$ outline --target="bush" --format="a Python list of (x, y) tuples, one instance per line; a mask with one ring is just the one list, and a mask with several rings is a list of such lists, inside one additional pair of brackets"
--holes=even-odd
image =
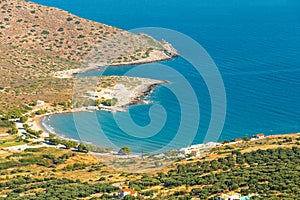
[(129, 154), (131, 150), (129, 149), (131, 148), (124, 146), (126, 147), (122, 147), (119, 151), (119, 154), (124, 155), (125, 155)]
[(43, 30), (41, 33), (41, 34), (46, 35), (50, 34), (50, 32), (46, 30)]
[(12, 128), (14, 125), (15, 124), (7, 120), (3, 119), (4, 120), (0, 120), (0, 127), (3, 128)]
[(28, 148), (23, 151), (27, 152), (40, 152), (40, 149), (38, 148)]
[(23, 123), (27, 122), (29, 117), (27, 116), (29, 115), (24, 115), (26, 116), (22, 116), (20, 119), (21, 122)]

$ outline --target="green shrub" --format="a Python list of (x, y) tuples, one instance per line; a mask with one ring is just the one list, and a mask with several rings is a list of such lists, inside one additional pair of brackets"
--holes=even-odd
[(41, 34), (46, 35), (50, 34), (50, 32), (46, 30), (43, 30), (41, 33)]

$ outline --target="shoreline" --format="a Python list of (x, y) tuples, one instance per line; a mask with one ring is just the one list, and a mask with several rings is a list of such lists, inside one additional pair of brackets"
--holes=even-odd
[[(45, 137), (49, 137), (50, 134), (54, 134), (56, 138), (70, 141), (74, 141), (101, 148), (102, 146), (96, 145), (89, 141), (81, 141), (67, 136), (63, 134), (59, 134), (54, 132), (51, 132), (43, 126), (43, 120), (47, 117), (58, 114), (64, 114), (78, 112), (88, 112), (88, 110), (84, 110), (80, 109), (76, 110), (68, 109), (66, 110), (52, 112), (41, 115), (37, 115), (33, 117), (29, 118), (27, 124), (31, 124), (30, 127), (36, 130), (42, 130), (43, 132), (42, 136), (40, 141), (44, 142)], [(241, 143), (246, 143), (254, 141), (266, 140), (271, 139), (275, 137), (279, 138), (281, 137), (296, 136), (300, 136), (300, 132), (296, 132), (292, 133), (280, 133), (267, 135), (261, 134), (253, 134), (249, 141), (237, 141), (237, 139), (242, 139), (238, 137), (235, 137), (229, 140), (219, 141), (215, 142), (199, 143), (193, 143), (188, 146), (179, 149), (169, 150), (172, 151), (176, 151), (179, 153), (184, 149), (189, 149), (189, 148), (197, 146), (201, 148), (210, 143), (214, 143), (219, 145), (216, 146), (222, 146), (233, 145)], [(118, 154), (118, 149), (115, 149), (112, 147), (114, 149), (108, 152), (104, 152), (90, 151), (91, 154), (97, 156), (108, 156), (114, 159), (119, 158), (137, 158), (144, 155), (139, 153), (130, 153), (130, 157), (129, 155), (123, 156)], [(263, 135), (263, 138), (254, 138), (253, 135)], [(152, 155), (164, 154), (170, 151), (158, 153), (153, 154), (149, 153)], [(58, 146), (52, 146), (57, 147)]]
[[(114, 67), (131, 66), (138, 65), (147, 64), (165, 61), (171, 60), (175, 59), (180, 56), (178, 52), (173, 53), (175, 54), (169, 55), (168, 55), (164, 53), (164, 56), (159, 57), (153, 56), (153, 52), (151, 52), (149, 57), (147, 58), (134, 61), (127, 62), (115, 63), (97, 64), (94, 66), (83, 68), (72, 69), (60, 71), (53, 73), (53, 77), (62, 79), (69, 78), (74, 78), (75, 75), (82, 74), (90, 72), (96, 71), (102, 68)], [(163, 52), (157, 51), (158, 52), (161, 54)]]
[[(31, 119), (34, 119), (34, 123), (36, 123), (36, 127), (38, 127), (38, 130), (41, 130), (47, 134), (47, 138), (51, 134), (55, 134), (55, 137), (65, 140), (80, 142), (80, 140), (75, 139), (63, 134), (60, 134), (56, 132), (50, 132), (45, 128), (44, 127), (42, 123), (42, 120), (53, 115), (64, 114), (76, 113), (81, 112), (89, 112), (89, 110), (76, 110), (78, 111), (71, 110), (68, 110), (60, 112), (55, 112), (44, 114), (45, 115), (36, 116)], [(191, 146), (204, 145), (210, 143), (216, 143), (222, 145), (228, 145), (241, 143), (234, 140), (239, 139), (241, 138), (239, 137), (235, 137), (231, 139), (214, 142), (200, 143), (193, 143), (188, 146), (182, 148), (186, 148)], [(251, 141), (255, 140), (259, 141), (259, 140), (268, 138), (277, 137), (283, 137), (293, 135), (300, 135), (300, 132), (296, 132), (290, 133), (286, 132), (288, 133), (273, 133), (269, 135), (267, 133), (263, 138), (253, 139), (250, 137)], [(96, 154), (108, 154), (114, 156), (116, 155), (110, 152), (108, 153), (91, 152), (91, 153)], [(92, 142), (88, 141), (81, 141), (86, 144), (90, 144), (94, 145)], [(139, 153), (132, 153), (129, 155), (142, 155)], [(255, 135), (260, 133), (254, 133), (251, 135)], [(173, 149), (178, 151), (181, 149)], [(115, 149), (114, 152), (118, 152)], [(242, 141), (245, 142), (250, 142), (248, 141)], [(112, 111), (107, 111), (110, 112)]]
[(144, 101), (144, 99), (150, 96), (155, 90), (158, 86), (165, 84), (170, 84), (170, 82), (161, 80), (147, 79), (144, 80), (151, 80), (153, 83), (146, 84), (142, 85), (142, 87), (135, 91), (134, 90), (135, 95), (129, 99), (130, 100), (122, 104), (114, 106), (104, 106), (104, 105), (75, 108), (69, 107), (71, 108), (62, 108), (62, 107), (57, 110), (56, 111), (57, 108), (51, 105), (46, 105), (45, 108), (41, 107), (38, 109), (47, 109), (48, 111), (47, 113), (40, 115), (36, 115), (32, 118), (33, 117), (30, 117), (27, 123), (32, 129), (37, 131), (42, 130), (46, 134), (42, 137), (47, 137), (51, 134), (55, 134), (59, 137), (58, 138), (70, 140), (76, 140), (72, 138), (67, 138), (63, 136), (58, 134), (53, 130), (53, 132), (51, 131), (43, 125), (43, 119), (44, 121), (47, 117), (51, 117), (52, 115), (65, 114), (83, 112), (103, 111), (110, 112), (126, 112), (127, 109), (131, 106), (136, 105), (140, 105), (149, 103), (149, 101)]
[[(230, 140), (219, 141), (217, 142), (197, 143), (193, 143), (188, 146), (159, 153), (151, 154), (151, 153), (148, 155), (155, 155), (164, 154), (171, 151), (176, 151), (179, 153), (184, 149), (188, 149), (192, 147), (201, 146), (200, 149), (204, 147), (203, 146), (211, 144), (217, 144), (213, 147), (218, 146), (222, 146), (233, 145), (241, 143), (247, 143), (255, 141), (266, 140), (271, 139), (275, 137), (279, 138), (281, 137), (296, 136), (300, 136), (300, 132), (295, 132), (291, 133), (281, 133), (266, 135), (261, 138), (254, 138), (253, 136), (259, 134), (252, 134), (252, 136), (249, 141), (236, 141), (236, 139), (240, 139), (239, 137), (235, 137)], [(69, 141), (75, 141), (79, 143), (77, 144), (82, 143), (98, 147), (102, 147), (95, 144), (94, 144), (90, 141), (81, 141), (67, 136), (63, 134), (53, 133), (49, 132), (48, 130), (44, 128), (42, 124), (42, 120), (52, 115), (60, 114), (64, 114), (76, 112), (87, 112), (85, 111), (73, 111), (65, 110), (67, 111), (57, 113), (53, 112), (54, 113), (49, 113), (32, 118), (30, 118), (34, 120), (33, 123), (35, 123), (37, 128), (47, 134), (46, 138), (47, 136), (48, 138), (50, 134), (54, 134), (56, 138), (57, 138)], [(141, 156), (143, 156), (143, 154), (137, 153), (135, 152), (128, 155), (122, 155), (118, 154), (118, 149), (115, 149), (112, 147), (114, 149), (109, 152), (105, 152), (89, 151), (92, 155), (99, 156), (103, 155), (104, 156), (108, 156), (112, 158), (137, 158)], [(44, 136), (40, 138), (44, 139), (45, 135)]]

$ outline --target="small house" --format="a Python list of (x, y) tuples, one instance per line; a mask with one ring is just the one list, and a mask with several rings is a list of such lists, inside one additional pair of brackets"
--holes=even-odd
[(234, 141), (234, 142), (239, 143), (243, 142), (244, 140), (241, 138), (236, 138)]
[(191, 146), (186, 148), (184, 148), (180, 149), (180, 152), (185, 155), (187, 156), (198, 157), (200, 156), (200, 149), (194, 145)]
[(199, 157), (200, 155), (200, 151), (198, 150), (192, 150), (191, 153), (194, 157)]
[(40, 100), (37, 101), (37, 106), (42, 106), (46, 103), (44, 101)]
[(215, 199), (220, 200), (250, 200), (252, 196), (258, 196), (253, 194), (252, 195), (242, 196), (241, 194), (237, 193), (236, 193), (232, 191), (233, 192), (225, 193), (227, 194), (223, 193), (219, 194)]
[(122, 198), (128, 195), (136, 197), (137, 196), (137, 192), (133, 189), (127, 188), (122, 188), (124, 189), (120, 189), (119, 193), (119, 197)]
[(256, 134), (252, 136), (252, 138), (257, 139), (261, 139), (265, 137), (265, 135), (263, 134)]
[(233, 193), (227, 194), (221, 193), (223, 194), (219, 194), (216, 199), (219, 200), (239, 200), (241, 199), (241, 195), (238, 193)]

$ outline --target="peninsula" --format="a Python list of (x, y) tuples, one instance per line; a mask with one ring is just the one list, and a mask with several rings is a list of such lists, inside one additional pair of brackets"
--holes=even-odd
[(80, 78), (79, 84), (75, 83), (73, 95), (73, 109), (79, 108), (92, 109), (99, 109), (111, 111), (125, 111), (128, 106), (141, 103), (147, 104), (151, 102), (143, 99), (147, 97), (154, 89), (157, 85), (165, 84), (169, 83), (167, 81), (163, 81), (146, 78), (133, 77), (123, 76), (103, 76), (101, 77), (92, 77)]
[(0, 0), (0, 7), (1, 14), (0, 25), (0, 64), (1, 68), (0, 73), (0, 110), (8, 111), (16, 108), (23, 109), (21, 105), (40, 99), (50, 103), (65, 101), (72, 99), (73, 74), (97, 69), (100, 66), (110, 66), (127, 65), (152, 62), (171, 59), (178, 56), (178, 52), (168, 43), (164, 41), (160, 42), (145, 34), (135, 34), (110, 26), (84, 19), (59, 9), (40, 5), (22, 0)]

